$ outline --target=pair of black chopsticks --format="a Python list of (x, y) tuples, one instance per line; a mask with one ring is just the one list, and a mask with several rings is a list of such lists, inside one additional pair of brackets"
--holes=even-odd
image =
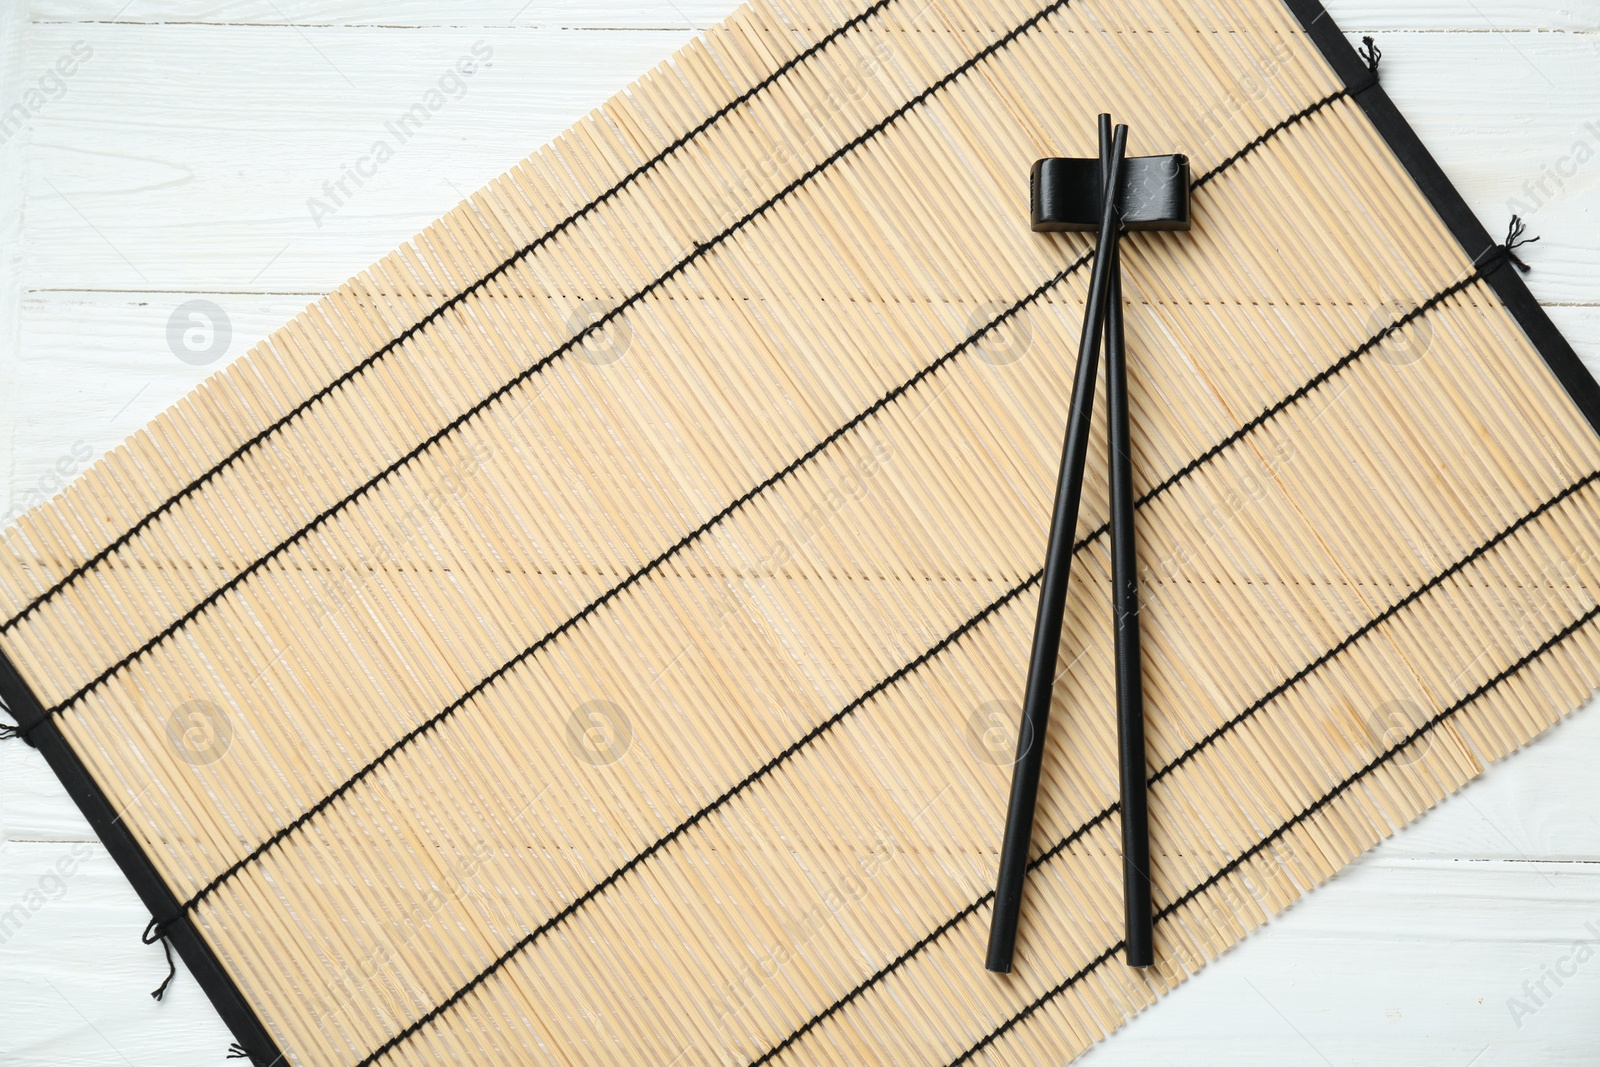
[[(1128, 127), (1099, 116), (1098, 247), (1091, 276), (1043, 576), (998, 879), (986, 967), (1003, 974), (1011, 970), (1061, 634), (1091, 423), (1101, 340), (1105, 341), (1109, 443), (1110, 514), (1126, 934), (1125, 958), (1131, 966), (1150, 966), (1154, 956), (1139, 623), (1139, 598), (1119, 250), (1121, 227), (1137, 218), (1149, 229), (1187, 229), (1187, 160), (1180, 156), (1125, 159)], [(1050, 184), (1050, 165), (1090, 161), (1046, 160), (1034, 166), (1034, 229), (1085, 229), (1083, 225), (1041, 225), (1041, 214), (1084, 215), (1083, 204), (1060, 204), (1052, 199), (1083, 197), (1084, 182), (1063, 177)], [(1127, 192), (1129, 171), (1137, 169), (1141, 192)]]

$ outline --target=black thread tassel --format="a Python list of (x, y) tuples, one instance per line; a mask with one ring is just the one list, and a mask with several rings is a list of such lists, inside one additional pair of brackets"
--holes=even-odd
[(167, 965), (169, 969), (167, 975), (156, 989), (151, 992), (151, 997), (158, 1001), (162, 1000), (176, 976), (176, 970), (170, 942), (164, 935), (159, 939), (165, 953)]
[[(1099, 238), (1082, 329), (1078, 367), (1073, 386), (1044, 569), (1005, 832), (1002, 845), (986, 967), (992, 972), (1009, 973), (1011, 969), (1023, 886), (1025, 882), (1032, 828), (1058, 653), (1089, 437), (1104, 315), (1113, 265), (1104, 253), (1115, 236), (1116, 196), (1103, 196)], [(1112, 139), (1109, 188), (1116, 189), (1121, 177), (1127, 137), (1127, 126), (1117, 125)]]

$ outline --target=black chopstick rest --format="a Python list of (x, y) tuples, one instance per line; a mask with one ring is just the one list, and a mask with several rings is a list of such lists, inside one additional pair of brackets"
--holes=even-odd
[(1130, 966), (1149, 966), (1154, 956), (1134, 507), (1119, 246), (1121, 231), (1190, 229), (1188, 159), (1183, 155), (1125, 158), (1127, 127), (1100, 116), (1100, 157), (1092, 160), (1057, 158), (1036, 161), (1030, 176), (1030, 226), (1036, 232), (1098, 231), (1098, 244), (1086, 307), (1044, 571), (1020, 730), (1029, 745), (1019, 743), (999, 867), (986, 968), (1004, 974), (1011, 970), (1061, 634), (1087, 447), (1100, 342), (1104, 335), (1106, 355), (1118, 732), (1124, 864), (1125, 956)]
[[(1185, 155), (1175, 154), (1126, 159), (1116, 205), (1124, 232), (1190, 230), (1190, 163)], [(1030, 177), (1030, 225), (1033, 232), (1097, 232), (1101, 210), (1101, 176), (1099, 159), (1047, 158), (1034, 162)]]

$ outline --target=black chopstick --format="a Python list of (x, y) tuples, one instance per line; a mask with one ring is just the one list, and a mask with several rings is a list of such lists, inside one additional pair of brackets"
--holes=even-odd
[[(1147, 788), (1139, 615), (1140, 604), (1134, 521), (1135, 517), (1120, 260), (1120, 239), (1114, 235), (1109, 246), (1100, 245), (1111, 264), (1105, 326), (1109, 481), (1110, 489), (1110, 551), (1112, 566), (1114, 636), (1123, 855), (1126, 963), (1132, 967), (1151, 966), (1154, 960)], [(1101, 157), (1104, 161), (1111, 136), (1109, 116), (1100, 116)], [(1107, 190), (1115, 188), (1101, 164)]]

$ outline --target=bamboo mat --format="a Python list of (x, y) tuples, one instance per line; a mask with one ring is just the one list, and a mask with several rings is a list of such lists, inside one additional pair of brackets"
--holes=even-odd
[[(738, 13), (201, 386), (8, 533), (0, 563), (7, 702), (95, 819), (155, 914), (257, 1063), (1065, 1063), (1351, 860), (1583, 702), (1600, 680), (1594, 551), (1600, 465), (1593, 388), (1526, 294), (1510, 252), (1483, 235), (1321, 9), (1297, 0), (880, 0), (764, 0)], [(1027, 170), (1042, 155), (1092, 156), (1099, 110), (1131, 124), (1130, 154), (1187, 153), (1195, 175), (1193, 232), (1132, 234), (1123, 245), (1141, 563), (1158, 966), (1142, 973), (1122, 965), (1104, 427), (1091, 455), (1015, 973), (996, 977), (981, 964), (1013, 745), (1089, 262), (1089, 237), (1027, 231)]]

